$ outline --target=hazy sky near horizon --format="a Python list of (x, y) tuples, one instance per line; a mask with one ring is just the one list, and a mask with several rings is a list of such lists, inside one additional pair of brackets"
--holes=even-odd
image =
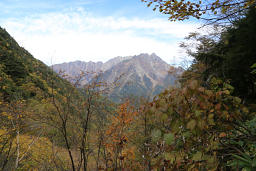
[(183, 60), (184, 55), (178, 45), (188, 33), (195, 31), (199, 26), (198, 22), (189, 20), (184, 22), (170, 22), (167, 15), (162, 15), (148, 7), (139, 0), (0, 0), (1, 15), (0, 20), (0, 26), (4, 28), (17, 40), (20, 45), (28, 50), (36, 58), (49, 65), (59, 63), (78, 60), (85, 61), (105, 61), (117, 56), (126, 56), (137, 55), (141, 53), (155, 53), (169, 64), (179, 63)]

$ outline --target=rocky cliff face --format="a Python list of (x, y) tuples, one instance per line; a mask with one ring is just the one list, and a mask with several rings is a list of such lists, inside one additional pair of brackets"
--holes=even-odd
[[(93, 72), (97, 73), (102, 72), (101, 77), (102, 81), (110, 83), (118, 79), (118, 86), (113, 89), (110, 94), (111, 98), (118, 102), (122, 98), (130, 96), (138, 96), (151, 97), (159, 93), (164, 89), (170, 86), (174, 86), (177, 78), (173, 75), (167, 73), (169, 72), (170, 66), (154, 53), (150, 55), (148, 54), (141, 54), (136, 56), (124, 57), (117, 57), (110, 60), (105, 63), (99, 62), (83, 62), (79, 61), (54, 65), (53, 68), (57, 73), (62, 70), (72, 77), (77, 76), (81, 71), (88, 72)], [(82, 82), (85, 84), (89, 82), (93, 75), (87, 77), (86, 81)]]

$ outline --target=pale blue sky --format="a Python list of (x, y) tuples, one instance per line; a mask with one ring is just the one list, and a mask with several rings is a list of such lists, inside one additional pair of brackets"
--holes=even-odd
[(111, 58), (118, 56), (124, 56), (135, 55), (141, 53), (152, 53), (154, 52), (168, 63), (179, 63), (184, 55), (178, 47), (179, 42), (183, 40), (184, 36), (197, 29), (199, 25), (196, 21), (176, 22), (172, 22), (168, 21), (168, 16), (160, 14), (147, 7), (144, 3), (139, 0), (0, 0), (0, 26), (6, 29), (17, 41), (37, 58), (49, 65), (53, 63), (60, 63), (78, 60), (87, 61), (106, 61)]
[(150, 9), (145, 7), (147, 6), (139, 0), (1, 0), (0, 5), (4, 16), (11, 17), (9, 16), (17, 17), (24, 16), (41, 13), (61, 11), (63, 10), (75, 8), (83, 8), (100, 16), (110, 15), (123, 16), (136, 17), (140, 16), (141, 17), (153, 17), (159, 14), (154, 12)]

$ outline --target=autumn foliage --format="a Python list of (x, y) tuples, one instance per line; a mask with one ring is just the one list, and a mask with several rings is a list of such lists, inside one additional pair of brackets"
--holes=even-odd
[(134, 130), (132, 130), (132, 124), (134, 124), (134, 120), (137, 114), (138, 114), (129, 104), (129, 102), (125, 102), (127, 103), (122, 104), (118, 107), (116, 115), (112, 116), (110, 122), (111, 120), (111, 123), (107, 129), (106, 131), (107, 139), (105, 143), (106, 148), (108, 153), (108, 167), (111, 168), (120, 169), (124, 168), (128, 169), (128, 168), (132, 169), (132, 162), (134, 161), (135, 157), (135, 153), (134, 148), (131, 144), (131, 140), (135, 134)]
[(232, 18), (233, 19), (239, 16), (244, 14), (242, 13), (252, 6), (255, 6), (256, 1), (254, 0), (247, 0), (249, 1), (241, 0), (216, 0), (210, 1), (196, 0), (192, 1), (176, 0), (141, 0), (146, 3), (148, 7), (153, 6), (153, 10), (154, 10), (158, 9), (160, 13), (166, 14), (168, 15), (170, 20), (173, 21), (190, 19), (188, 18), (193, 17), (199, 19), (204, 19), (208, 21), (212, 24), (212, 23)]
[[(79, 84), (84, 74), (71, 83), (61, 78), (43, 63), (35, 59), (15, 42), (5, 30), (0, 28), (0, 170), (111, 170), (118, 171), (143, 170), (147, 171), (164, 170), (187, 170), (191, 171), (208, 170), (241, 170), (252, 171), (256, 169), (256, 57), (255, 43), (256, 39), (256, 18), (255, 0), (239, 1), (228, 0), (208, 1), (142, 0), (150, 6), (152, 5), (162, 13), (170, 15), (170, 20), (184, 20), (190, 17), (202, 18), (204, 15), (211, 14), (216, 18), (208, 18), (208, 21), (217, 21), (233, 16), (236, 21), (223, 29), (221, 32), (202, 36), (198, 33), (192, 33), (189, 37), (194, 39), (197, 44), (195, 50), (190, 46), (185, 46), (189, 56), (195, 58), (190, 66), (179, 78), (177, 86), (167, 89), (152, 99), (140, 100), (125, 99), (123, 103), (117, 104), (110, 101), (106, 92), (110, 90), (97, 76), (88, 84), (83, 87)], [(175, 68), (171, 68), (170, 73), (175, 75)]]
[[(234, 127), (237, 120), (241, 120), (242, 116), (248, 112), (246, 108), (241, 103), (241, 99), (230, 95), (232, 88), (230, 85), (219, 80), (213, 79), (212, 84), (213, 89), (207, 89), (199, 85), (199, 82), (195, 80), (191, 80), (181, 89), (175, 89), (167, 90), (159, 95), (159, 96), (156, 100), (149, 104), (150, 106), (146, 111), (150, 117), (151, 130), (152, 142), (151, 140), (152, 153), (154, 153), (151, 164), (156, 168), (175, 169), (173, 170), (179, 169), (190, 170), (194, 168), (213, 170), (219, 169), (221, 156), (218, 154), (219, 142), (220, 139), (227, 136)], [(216, 89), (215, 87), (222, 87)]]

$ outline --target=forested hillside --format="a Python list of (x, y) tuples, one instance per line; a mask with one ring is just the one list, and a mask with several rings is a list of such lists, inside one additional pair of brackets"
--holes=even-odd
[(63, 93), (61, 89), (67, 82), (62, 79), (48, 67), (40, 61), (36, 59), (28, 52), (24, 48), (20, 47), (17, 43), (4, 29), (0, 28), (0, 42), (1, 40), (0, 49), (0, 75), (1, 80), (0, 87), (1, 87), (0, 92), (2, 94), (5, 101), (9, 101), (13, 99), (26, 99), (35, 98), (40, 99), (44, 97), (49, 96), (52, 92), (51, 93), (52, 84), (54, 85), (53, 89), (59, 89), (58, 93)]
[[(40, 61), (36, 59), (28, 52), (24, 48), (20, 47), (17, 43), (4, 29), (0, 28), (0, 81), (0, 111), (1, 115), (0, 124), (0, 146), (1, 150), (0, 155), (0, 166), (2, 170), (8, 170), (19, 169), (26, 170), (29, 168), (43, 168), (42, 162), (46, 162), (45, 167), (51, 167), (54, 165), (46, 161), (54, 153), (47, 151), (55, 145), (50, 140), (50, 134), (56, 134), (55, 130), (47, 131), (43, 123), (45, 122), (40, 116), (47, 117), (46, 115), (50, 113), (51, 98), (55, 97), (59, 99), (63, 97), (72, 86), (69, 82), (61, 78), (47, 66)], [(42, 149), (46, 149), (43, 152)]]
[[(186, 170), (190, 171), (219, 170), (241, 170), (252, 171), (256, 170), (256, 25), (256, 9), (254, 0), (245, 1), (238, 4), (233, 1), (215, 1), (206, 8), (203, 3), (192, 3), (188, 1), (151, 0), (142, 0), (150, 3), (148, 5), (157, 4), (156, 8), (161, 12), (170, 16), (170, 20), (186, 20), (189, 16), (199, 18), (208, 11), (217, 17), (207, 19), (210, 24), (225, 20), (224, 24), (212, 27), (208, 32), (192, 33), (185, 39), (181, 46), (187, 51), (187, 55), (194, 59), (189, 68), (178, 77), (180, 87), (174, 87), (164, 90), (151, 101), (143, 99), (126, 99), (122, 104), (116, 104), (110, 101), (107, 96), (116, 85), (103, 82), (97, 74), (87, 85), (81, 84), (87, 73), (82, 73), (68, 82), (61, 78), (43, 63), (37, 60), (24, 49), (19, 46), (16, 42), (4, 29), (0, 29), (0, 170), (112, 170), (144, 170), (148, 171), (161, 170)], [(176, 70), (170, 69), (170, 73), (175, 74)]]

